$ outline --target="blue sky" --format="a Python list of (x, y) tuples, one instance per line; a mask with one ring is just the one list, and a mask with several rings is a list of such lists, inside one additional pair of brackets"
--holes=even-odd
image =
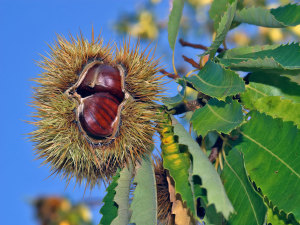
[[(0, 133), (0, 174), (1, 182), (0, 189), (1, 197), (0, 212), (2, 225), (31, 225), (37, 224), (34, 219), (34, 214), (27, 201), (31, 198), (41, 195), (52, 194), (63, 195), (69, 197), (75, 202), (83, 200), (84, 187), (74, 187), (74, 183), (65, 189), (65, 181), (57, 177), (46, 178), (50, 175), (49, 169), (45, 166), (40, 167), (41, 160), (34, 160), (33, 148), (31, 143), (26, 138), (26, 133), (32, 131), (33, 127), (24, 122), (30, 120), (31, 109), (28, 105), (32, 94), (31, 87), (35, 84), (30, 80), (42, 71), (35, 63), (41, 59), (40, 55), (50, 50), (47, 45), (53, 43), (57, 33), (66, 36), (70, 33), (76, 35), (81, 30), (86, 36), (90, 37), (92, 24), (96, 33), (101, 31), (105, 43), (114, 40), (118, 41), (121, 37), (111, 29), (113, 22), (121, 11), (131, 11), (135, 10), (134, 6), (136, 1), (120, 0), (103, 1), (99, 0), (42, 0), (6, 0), (0, 0), (0, 25), (1, 29), (0, 42), (0, 69), (1, 86), (0, 91), (1, 99), (0, 114), (2, 119)], [(101, 190), (96, 188), (91, 193), (87, 191), (84, 198), (103, 198), (104, 190), (103, 186)], [(99, 222), (99, 207), (94, 207), (93, 212), (94, 221)], [(167, 16), (168, 8), (164, 7)]]

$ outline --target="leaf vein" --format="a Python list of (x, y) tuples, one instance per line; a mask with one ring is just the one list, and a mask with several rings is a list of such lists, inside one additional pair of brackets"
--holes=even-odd
[(290, 170), (300, 179), (300, 175), (289, 165), (275, 154), (267, 148), (265, 147), (254, 139), (247, 135), (241, 131), (239, 132), (242, 134), (251, 141), (258, 145), (258, 146), (266, 151), (271, 155), (281, 162), (284, 165)]
[(259, 224), (256, 213), (254, 209), (254, 207), (246, 189), (246, 188), (242, 182), (240, 178), (236, 172), (230, 165), (225, 158), (225, 161), (227, 165), (231, 170), (237, 178), (245, 191), (246, 194), (250, 204), (255, 217), (255, 218), (257, 225), (259, 225)]

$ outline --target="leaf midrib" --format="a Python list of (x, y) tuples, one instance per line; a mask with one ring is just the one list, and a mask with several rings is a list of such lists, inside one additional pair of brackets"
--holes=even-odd
[(241, 131), (240, 132), (241, 134), (257, 145), (261, 148), (263, 149), (278, 160), (284, 165), (293, 173), (300, 179), (300, 174), (298, 174), (295, 170), (279, 157), (270, 150), (254, 139), (247, 135)]
[(225, 162), (227, 165), (237, 178), (241, 184), (246, 194), (252, 209), (254, 216), (255, 216), (256, 224), (259, 225), (259, 224), (256, 213), (254, 209), (254, 207), (251, 200), (250, 196), (249, 196), (247, 191), (246, 188), (242, 182), (242, 181), (236, 172), (230, 165), (226, 159), (225, 158)]

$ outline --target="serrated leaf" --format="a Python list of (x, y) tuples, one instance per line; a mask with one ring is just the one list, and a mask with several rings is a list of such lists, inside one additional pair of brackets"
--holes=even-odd
[(168, 27), (168, 38), (169, 44), (172, 50), (174, 51), (176, 40), (177, 37), (180, 24), (181, 16), (182, 18), (182, 13), (184, 5), (184, 0), (173, 0), (173, 6), (171, 12), (169, 16)]
[(190, 159), (190, 155), (186, 152), (184, 148), (178, 144), (178, 137), (174, 135), (174, 133), (171, 119), (167, 113), (165, 113), (165, 117), (166, 121), (162, 128), (161, 135), (161, 139), (162, 143), (161, 145), (163, 160), (163, 164), (164, 168), (168, 170), (170, 175), (175, 182), (175, 188), (177, 194), (178, 192), (181, 196), (184, 203), (185, 201), (188, 208), (189, 208), (193, 215), (195, 215), (195, 203), (192, 188), (188, 178), (190, 178), (189, 171), (191, 164)]
[(265, 215), (267, 210), (262, 198), (258, 194), (253, 188), (249, 180), (244, 167), (244, 163), (242, 154), (233, 148), (229, 153), (225, 160), (225, 165), (221, 175), (222, 180), (227, 194), (233, 205), (235, 209), (235, 213), (230, 216), (228, 222), (232, 224), (262, 225), (265, 219)]
[(271, 27), (280, 28), (288, 26), (295, 26), (300, 24), (300, 5), (293, 4), (290, 4), (273, 9), (267, 9), (259, 7), (244, 8), (240, 11), (237, 11), (235, 16), (234, 21), (242, 23), (246, 23), (253, 24), (258, 26)]
[(209, 54), (211, 59), (212, 58), (213, 58), (216, 52), (219, 47), (223, 42), (225, 38), (227, 33), (229, 30), (233, 20), (236, 9), (237, 4), (237, 0), (236, 0), (227, 7), (227, 10), (221, 18), (218, 28), (216, 32), (216, 36), (214, 41), (211, 46), (210, 46), (205, 54)]
[(174, 132), (179, 138), (179, 143), (188, 147), (188, 151), (189, 151), (193, 158), (193, 166), (192, 164), (193, 171), (193, 175), (200, 177), (202, 182), (202, 187), (207, 190), (207, 197), (209, 205), (214, 204), (217, 211), (222, 213), (226, 219), (234, 210), (227, 196), (222, 183), (219, 175), (199, 146), (180, 123), (174, 119), (173, 121), (174, 127)]
[(224, 68), (220, 65), (209, 60), (205, 65), (199, 72), (197, 76), (186, 77), (185, 79), (189, 82), (199, 91), (207, 95), (217, 98), (223, 98), (227, 96), (234, 95), (245, 91), (245, 86), (244, 81), (240, 78), (238, 74), (233, 71)]
[[(287, 213), (293, 213), (298, 221), (300, 217), (300, 209), (299, 205), (300, 201), (300, 163), (299, 159), (300, 139), (300, 132), (292, 123), (283, 121), (279, 119), (273, 119), (272, 117), (256, 112), (250, 113), (251, 118), (250, 121), (243, 125), (240, 129), (242, 136), (236, 143), (235, 148), (244, 153), (245, 167), (250, 177), (255, 183), (257, 187), (261, 189), (263, 194), (276, 206)], [(277, 193), (285, 193), (283, 195)]]
[(298, 42), (279, 46), (272, 46), (251, 47), (245, 48), (228, 50), (228, 53), (223, 54), (223, 58), (219, 58), (219, 62), (225, 66), (235, 70), (255, 72), (256, 71), (263, 71), (267, 72), (285, 74), (296, 75), (300, 73), (300, 53), (299, 55), (300, 47)]
[(256, 98), (264, 97), (265, 96), (280, 96), (284, 99), (288, 99), (291, 100), (296, 103), (300, 103), (300, 86), (293, 82), (289, 79), (287, 77), (266, 73), (254, 73), (247, 75), (246, 79), (249, 81), (250, 85), (248, 89), (252, 90), (251, 94)]
[(272, 210), (271, 208), (268, 208), (267, 215), (267, 216), (266, 220), (268, 225), (289, 225), (296, 224), (291, 221), (287, 220), (286, 215), (280, 215), (280, 214), (277, 208), (274, 209), (276, 210)]
[(134, 182), (137, 185), (133, 193), (133, 199), (130, 208), (132, 211), (132, 215), (129, 223), (134, 223), (137, 225), (157, 225), (157, 201), (156, 184), (154, 171), (152, 163), (148, 156), (142, 160), (141, 165), (137, 170), (134, 180)]
[[(179, 195), (177, 195), (175, 189), (174, 185), (174, 181), (171, 177), (167, 175), (166, 180), (167, 178), (167, 182), (169, 194), (169, 199), (172, 204), (171, 213), (173, 218), (175, 217), (174, 221), (176, 225), (192, 225), (191, 222), (191, 216), (189, 213), (189, 211), (185, 205), (184, 206)], [(173, 223), (169, 221), (169, 223), (167, 224)]]
[(113, 220), (117, 217), (118, 211), (118, 207), (116, 203), (114, 202), (114, 198), (116, 193), (115, 189), (118, 184), (118, 180), (120, 176), (119, 172), (117, 172), (115, 176), (113, 178), (111, 184), (107, 187), (106, 191), (107, 193), (105, 197), (103, 198), (103, 202), (104, 204), (100, 210), (100, 213), (103, 215), (100, 221), (100, 225), (110, 225)]
[(293, 82), (299, 85), (300, 85), (300, 75), (290, 76), (291, 75), (286, 75), (286, 77), (287, 77)]
[(115, 189), (116, 193), (114, 199), (115, 202), (118, 206), (118, 214), (116, 218), (112, 221), (111, 225), (128, 225), (131, 214), (129, 210), (129, 198), (130, 190), (132, 175), (132, 166), (127, 167), (129, 168), (125, 167), (120, 173), (120, 176), (118, 180), (118, 184)]
[[(279, 96), (268, 96), (257, 98), (256, 98), (251, 94), (253, 90), (253, 88), (251, 84), (250, 85), (251, 89), (244, 94), (242, 98), (244, 103), (247, 108), (261, 112), (271, 116), (274, 118), (280, 118), (284, 121), (292, 121), (299, 129), (300, 127), (300, 104), (298, 103), (293, 103), (291, 100), (283, 99)], [(251, 105), (252, 107), (247, 107)]]
[(233, 3), (235, 1), (233, 0), (214, 0), (211, 5), (209, 12), (210, 19), (211, 18), (214, 22), (214, 29), (217, 30), (222, 16), (223, 16), (227, 9), (228, 5)]
[[(211, 5), (209, 12), (210, 19), (211, 18), (214, 22), (214, 30), (216, 31), (218, 28), (221, 18), (227, 10), (228, 5), (233, 3), (236, 0), (214, 0)], [(239, 0), (237, 3), (237, 9), (239, 9), (243, 8), (243, 1)], [(232, 24), (230, 29), (240, 24), (238, 23), (234, 23), (236, 24)]]
[[(296, 126), (300, 127), (300, 86), (295, 84), (285, 77), (268, 74), (258, 73), (260, 74), (252, 74), (247, 77), (250, 83), (247, 87), (246, 92), (241, 94), (241, 99), (246, 108), (259, 111), (271, 116), (274, 118), (281, 118), (285, 121), (293, 121)], [(255, 82), (263, 82), (267, 84), (258, 83)]]
[(223, 102), (216, 99), (210, 99), (206, 105), (202, 108), (197, 109), (194, 113), (191, 119), (194, 131), (199, 135), (205, 136), (209, 131), (215, 130), (219, 132), (228, 133), (235, 128), (240, 125), (243, 121), (242, 107), (238, 102), (234, 101), (230, 103)]

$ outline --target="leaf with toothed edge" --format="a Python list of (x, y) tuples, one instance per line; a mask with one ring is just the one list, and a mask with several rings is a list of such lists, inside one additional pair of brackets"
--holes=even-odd
[(215, 205), (216, 211), (222, 213), (227, 220), (229, 216), (234, 210), (230, 201), (227, 196), (222, 183), (219, 175), (207, 157), (203, 152), (200, 147), (179, 122), (174, 118), (172, 118), (174, 127), (174, 132), (179, 138), (179, 143), (188, 147), (188, 152), (192, 155), (193, 161), (192, 167), (193, 175), (201, 178), (202, 183), (201, 187), (207, 189), (207, 195), (208, 205)]
[(245, 84), (243, 80), (239, 76), (236, 72), (223, 68), (222, 66), (209, 60), (205, 65), (199, 72), (198, 74), (190, 77), (186, 77), (185, 80), (189, 82), (199, 91), (209, 96), (217, 98), (222, 99), (227, 96), (234, 95), (245, 91)]
[(254, 73), (247, 76), (249, 83), (246, 87), (247, 91), (241, 94), (241, 99), (242, 103), (247, 109), (256, 110), (271, 116), (274, 118), (280, 118), (284, 121), (292, 121), (299, 129), (300, 125), (300, 86), (297, 85), (289, 80), (288, 78), (276, 75), (271, 74), (259, 73)]
[(132, 172), (132, 168), (131, 164), (128, 168), (126, 167), (120, 172), (120, 176), (118, 180), (118, 184), (115, 189), (116, 193), (114, 198), (114, 202), (118, 205), (118, 213), (116, 218), (112, 221), (111, 225), (127, 225), (129, 222), (131, 214), (129, 210), (129, 196), (133, 170)]
[(288, 26), (295, 26), (300, 24), (300, 5), (292, 4), (287, 5), (283, 6), (273, 9), (269, 9), (258, 7), (245, 8), (241, 10), (236, 12), (234, 19), (234, 21), (242, 23), (254, 24), (254, 25), (267, 27), (282, 28)]
[[(300, 131), (290, 122), (284, 122), (280, 119), (274, 119), (271, 117), (254, 111), (249, 114), (250, 120), (240, 128), (241, 137), (235, 142), (233, 147), (241, 151), (244, 155), (245, 167), (250, 177), (255, 183), (257, 187), (261, 189), (262, 193), (280, 210), (284, 211), (288, 214), (292, 213), (299, 222), (300, 220), (300, 210), (299, 206), (300, 200), (300, 163), (299, 159), (300, 139)], [(279, 193), (286, 193), (283, 195), (277, 193)]]
[(229, 67), (230, 69), (244, 71), (249, 72), (253, 72), (262, 71), (272, 73), (277, 73), (289, 75), (298, 75), (300, 72), (300, 54), (299, 56), (300, 47), (299, 43), (290, 43), (292, 44), (280, 45), (281, 46), (276, 45), (248, 47), (238, 48), (229, 50), (224, 54), (219, 57), (223, 57), (218, 59), (219, 63), (223, 64), (225, 67)]
[(218, 28), (216, 32), (216, 36), (215, 39), (212, 44), (204, 54), (205, 55), (209, 54), (211, 59), (212, 58), (213, 58), (219, 47), (223, 42), (225, 38), (227, 33), (229, 30), (233, 20), (236, 9), (237, 4), (237, 0), (235, 0), (227, 7), (227, 11), (225, 13), (221, 18)]
[(133, 193), (133, 199), (130, 208), (132, 215), (129, 223), (133, 223), (137, 225), (157, 225), (157, 201), (156, 184), (154, 171), (153, 166), (151, 159), (147, 155), (141, 162), (140, 167), (137, 168), (135, 177), (133, 182), (137, 185)]
[(117, 217), (118, 211), (118, 207), (116, 203), (114, 202), (114, 198), (116, 194), (116, 193), (115, 189), (118, 184), (118, 180), (120, 176), (119, 172), (119, 170), (113, 178), (111, 184), (107, 187), (106, 191), (107, 193), (105, 197), (103, 199), (103, 203), (104, 203), (101, 209), (100, 208), (100, 213), (103, 215), (100, 222), (100, 225), (110, 225), (113, 220)]
[(205, 136), (209, 131), (215, 130), (219, 132), (228, 133), (240, 125), (243, 121), (243, 115), (241, 106), (238, 102), (233, 100), (229, 102), (220, 101), (216, 99), (212, 98), (208, 102), (203, 108), (200, 108), (195, 111), (191, 119), (191, 122), (196, 133), (199, 135)]

